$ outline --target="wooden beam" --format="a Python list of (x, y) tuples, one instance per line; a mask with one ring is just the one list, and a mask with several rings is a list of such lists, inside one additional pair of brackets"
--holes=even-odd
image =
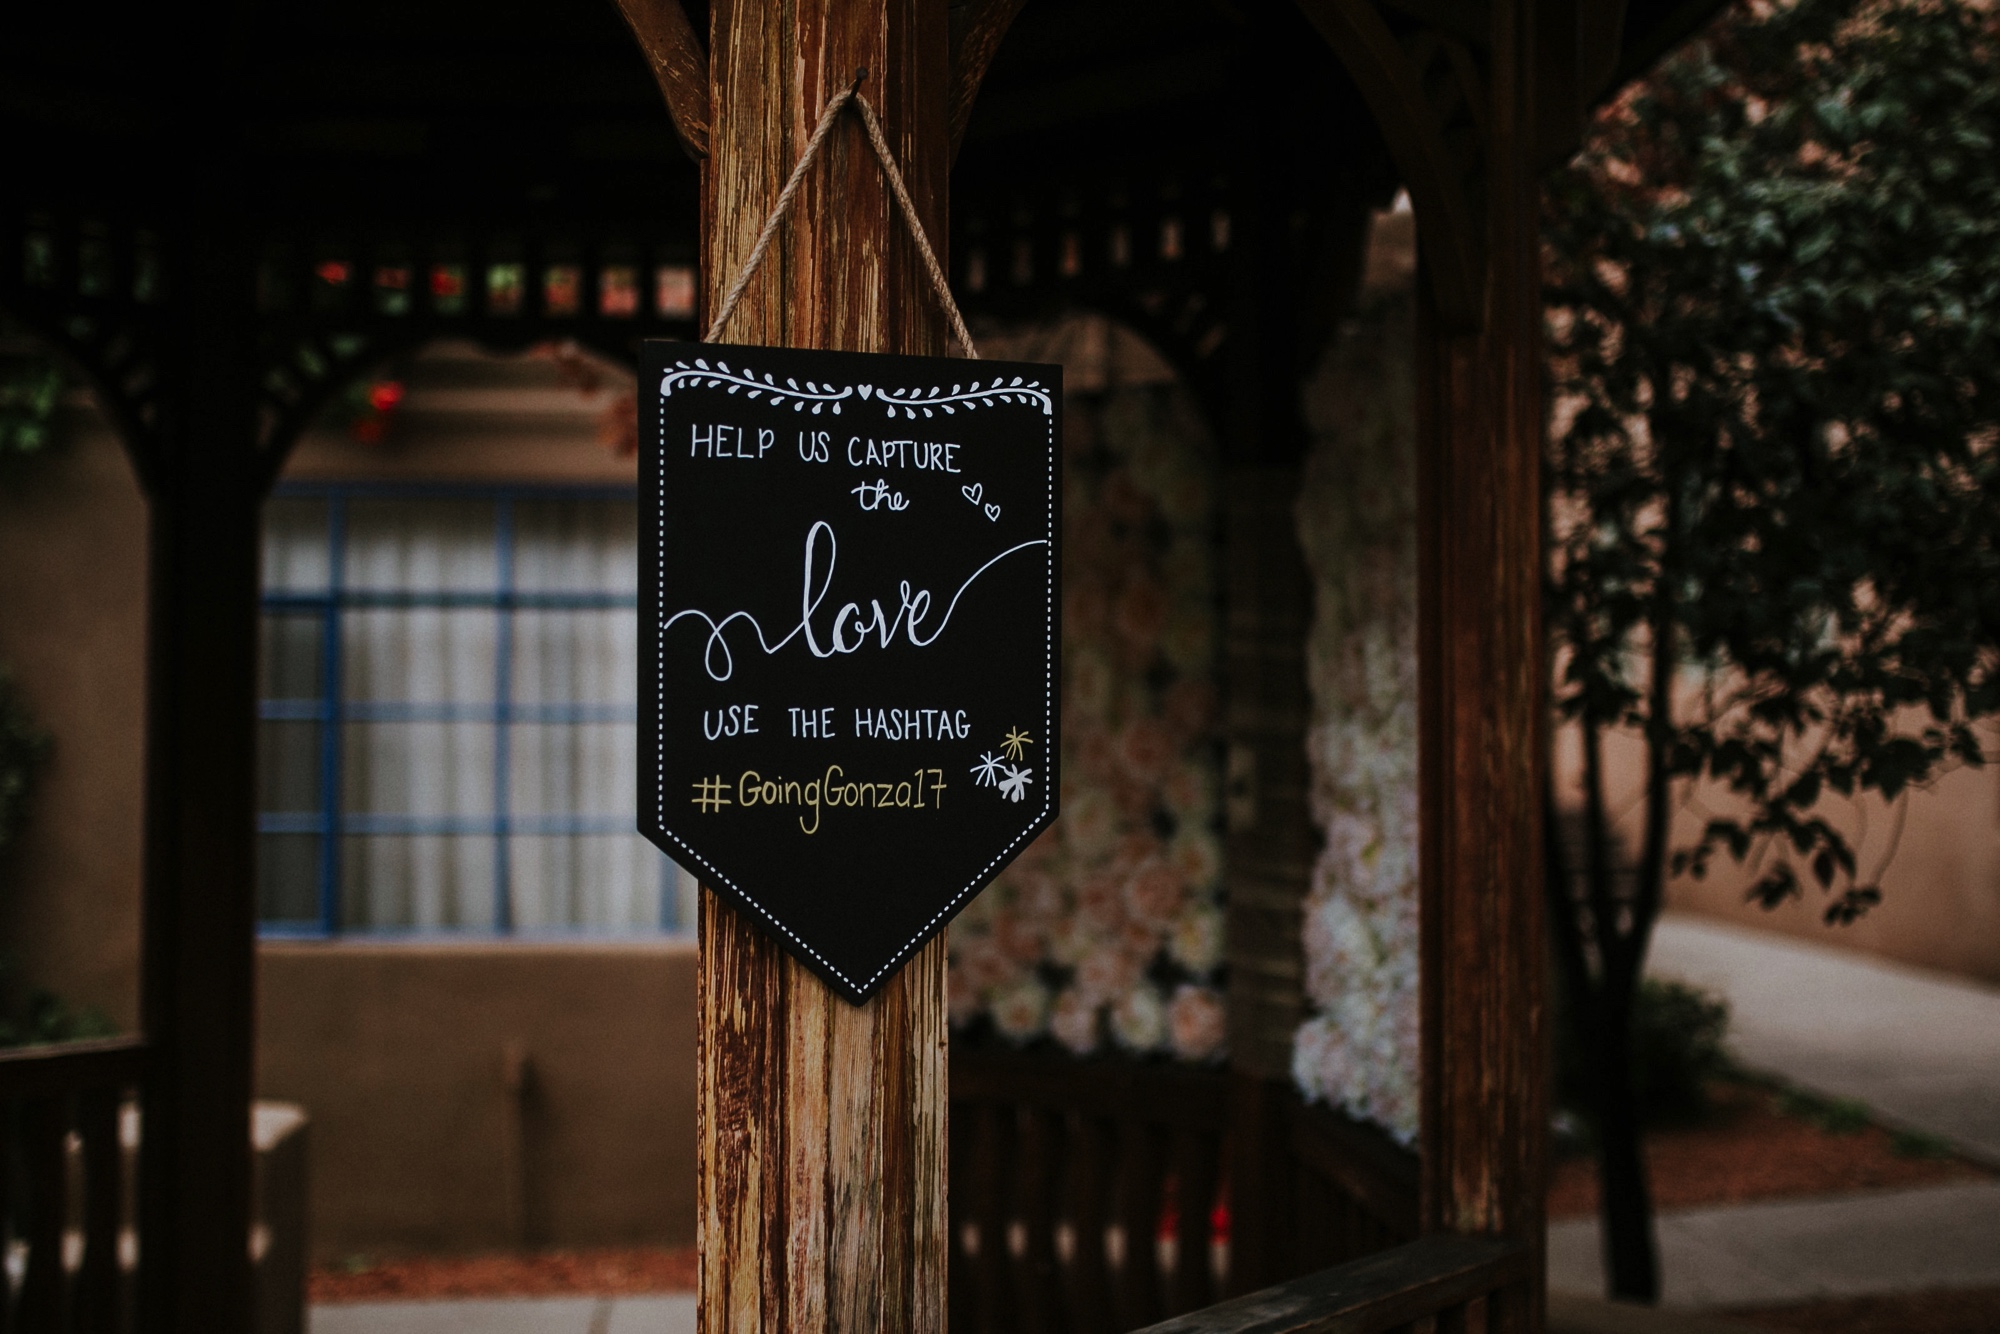
[(1387, 6), (1463, 41), (1483, 47), (1488, 38), (1489, 15), (1484, 0), (1382, 0)]
[(1439, 316), (1454, 330), (1476, 329), (1481, 318), (1480, 287), (1481, 221), (1475, 214), (1463, 182), (1461, 166), (1449, 149), (1418, 72), (1370, 0), (1295, 0), (1352, 77), (1373, 114), (1411, 197), (1428, 280)]
[[(947, 1259), (945, 942), (940, 935), (864, 1006), (849, 1006), (734, 908), (703, 892), (700, 996), (699, 1171), (700, 1296), (704, 1334), (808, 1334), (831, 1329), (944, 1334)], [(712, 304), (735, 276), (828, 99), (867, 68), (862, 90), (876, 107), (932, 243), (942, 249), (946, 232), (948, 46), (943, 6), (931, 0), (798, 0), (784, 8), (758, 0), (716, 0), (712, 23), (714, 138), (703, 168), (702, 293)], [(946, 351), (945, 323), (858, 122), (838, 124), (722, 338), (735, 343), (927, 354)], [(870, 869), (831, 868), (826, 891), (866, 899)]]
[(1133, 1334), (1336, 1334), (1411, 1329), (1435, 1315), (1437, 1328), (1466, 1329), (1464, 1305), (1520, 1281), (1531, 1261), (1524, 1247), (1491, 1239), (1463, 1237), (1428, 1237), (1150, 1326)]
[(197, 155), (166, 247), (175, 284), (169, 337), (162, 339), (163, 425), (148, 489), (149, 595), (141, 983), (142, 1020), (149, 1045), (140, 1158), (140, 1329), (250, 1334), (251, 1122), (255, 944), (255, 720), (261, 494), (256, 463), (255, 248), (245, 234), (245, 177), (223, 150)]
[[(1498, 1234), (1537, 1252), (1542, 1243), (1546, 1087), (1540, 797), (1544, 764), (1546, 662), (1541, 632), (1541, 329), (1535, 79), (1548, 48), (1531, 0), (1496, 0), (1481, 224), (1487, 240), (1477, 331), (1453, 328), (1426, 286), (1419, 292), (1419, 761), (1422, 1044), (1422, 1214), (1427, 1230)], [(1539, 1256), (1527, 1284), (1488, 1313), (1491, 1334), (1540, 1329)]]
[(961, 6), (952, 7), (949, 30), (951, 50), (948, 102), (950, 154), (954, 159), (962, 143), (976, 98), (986, 72), (1025, 0), (969, 0)]
[(711, 115), (708, 58), (679, 0), (616, 0), (619, 10), (645, 54), (664, 99), (679, 138), (691, 156), (699, 160), (709, 153)]

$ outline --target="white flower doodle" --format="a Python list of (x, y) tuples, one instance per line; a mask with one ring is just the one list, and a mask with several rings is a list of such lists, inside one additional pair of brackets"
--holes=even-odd
[(982, 753), (979, 762), (974, 765), (970, 772), (975, 776), (975, 785), (993, 786), (997, 784), (999, 771), (1002, 767), (1002, 762), (995, 756), (990, 753)]
[(1032, 783), (1032, 768), (1007, 766), (1005, 776), (999, 782), (1000, 793), (1009, 800), (1016, 802), (1022, 801), (1026, 794), (1026, 787)]

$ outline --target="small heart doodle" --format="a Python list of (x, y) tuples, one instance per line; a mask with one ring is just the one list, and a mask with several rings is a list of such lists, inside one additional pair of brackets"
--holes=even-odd
[(983, 483), (975, 483), (961, 487), (962, 495), (977, 506), (980, 502), (983, 495)]
[(989, 503), (984, 506), (984, 512), (990, 521), (997, 521), (1000, 515), (1000, 507), (996, 504)]
[(871, 384), (860, 384), (855, 387), (863, 400), (869, 399), (872, 395), (874, 388)]

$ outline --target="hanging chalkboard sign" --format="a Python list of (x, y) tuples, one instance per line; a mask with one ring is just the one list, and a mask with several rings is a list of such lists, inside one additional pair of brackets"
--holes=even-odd
[(1058, 794), (1060, 367), (650, 341), (641, 378), (641, 828), (665, 851), (742, 908), (851, 1001), (863, 1000), (1056, 817)]

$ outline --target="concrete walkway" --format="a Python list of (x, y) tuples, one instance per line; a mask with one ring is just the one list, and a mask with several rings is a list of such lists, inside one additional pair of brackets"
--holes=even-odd
[(692, 1294), (608, 1298), (577, 1297), (377, 1302), (317, 1306), (310, 1309), (307, 1334), (695, 1334), (697, 1305)]
[(1943, 1137), (1966, 1155), (2000, 1168), (2000, 991), (1956, 977), (1875, 960), (1871, 957), (1685, 915), (1669, 915), (1657, 928), (1650, 956), (1650, 972), (1691, 982), (1728, 998), (1731, 1008), (1731, 1046), (1740, 1062), (1820, 1094), (1860, 1100), (1886, 1122)]
[[(1971, 1158), (2000, 1166), (2000, 990), (1771, 934), (1683, 915), (1668, 915), (1657, 929), (1650, 958), (1652, 973), (1689, 982), (1726, 997), (1731, 1007), (1730, 1046), (1741, 1064), (1826, 1096), (1858, 1100), (1885, 1122), (1942, 1137)], [(1664, 1305), (1688, 1309), (1792, 1303), (1847, 1296), (2000, 1285), (2000, 1182), (1972, 1182), (1909, 1190), (1861, 1193), (1662, 1213), (1658, 1220)], [(1555, 1292), (1602, 1293), (1601, 1247), (1594, 1219), (1555, 1224), (1549, 1231), (1549, 1283)]]
[[(1983, 1181), (1904, 1191), (1863, 1193), (1661, 1213), (1657, 1220), (1664, 1305), (1689, 1310), (1801, 1303), (1826, 1298), (1945, 1289), (2000, 1287), (2000, 1182)], [(1600, 1296), (1605, 1290), (1596, 1220), (1572, 1220), (1549, 1227), (1549, 1283), (1552, 1291)]]

